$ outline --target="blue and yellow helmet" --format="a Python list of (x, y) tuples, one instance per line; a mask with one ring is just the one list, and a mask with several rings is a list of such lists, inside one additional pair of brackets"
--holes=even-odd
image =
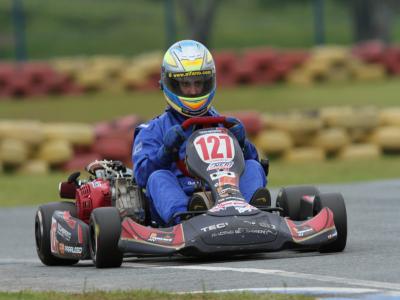
[[(196, 116), (200, 116), (206, 113), (209, 109), (215, 93), (216, 85), (216, 73), (214, 61), (208, 49), (199, 42), (191, 40), (183, 40), (172, 45), (165, 54), (163, 59), (161, 75), (161, 85), (167, 102), (170, 106), (181, 114), (189, 117)], [(198, 87), (195, 93), (185, 94), (184, 86), (193, 83)]]

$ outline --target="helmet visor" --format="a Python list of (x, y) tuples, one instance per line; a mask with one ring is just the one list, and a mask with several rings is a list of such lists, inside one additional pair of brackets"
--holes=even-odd
[(168, 89), (178, 96), (185, 97), (199, 97), (204, 96), (208, 94), (214, 89), (215, 85), (215, 75), (212, 70), (203, 70), (201, 71), (195, 71), (181, 72), (177, 73), (169, 72), (166, 74), (165, 83)]

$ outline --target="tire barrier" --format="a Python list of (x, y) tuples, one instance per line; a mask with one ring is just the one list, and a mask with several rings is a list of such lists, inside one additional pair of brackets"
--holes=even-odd
[(393, 153), (400, 153), (400, 126), (384, 126), (376, 129), (372, 134), (371, 138), (371, 142), (379, 146), (384, 152)]
[(123, 161), (130, 157), (131, 151), (131, 140), (123, 139), (116, 137), (105, 137), (97, 140), (93, 148), (95, 152), (100, 154), (102, 158), (106, 159), (115, 160), (119, 160)]
[(390, 108), (383, 109), (379, 112), (378, 116), (380, 125), (387, 125), (400, 126), (400, 108), (398, 107), (394, 107)]
[[(328, 107), (313, 111), (264, 114), (252, 111), (230, 112), (222, 112), (222, 115), (234, 116), (243, 122), (249, 138), (255, 145), (261, 157), (281, 160), (289, 163), (331, 160), (343, 160), (374, 159), (385, 154), (400, 154), (400, 107), (379, 109), (372, 107)], [(132, 167), (131, 153), (134, 129), (144, 120), (136, 115), (129, 115), (107, 122), (100, 122), (93, 125), (70, 123), (57, 124), (23, 120), (19, 121), (0, 120), (0, 171), (39, 175), (55, 170), (69, 171), (74, 170), (83, 170), (88, 163), (97, 159), (110, 159), (119, 160)]]
[[(380, 80), (388, 76), (395, 76), (400, 74), (400, 47), (389, 47), (376, 42), (357, 45), (352, 48), (346, 48), (334, 46), (317, 47), (309, 50), (284, 50), (267, 47), (248, 49), (237, 51), (230, 50), (218, 51), (213, 53), (218, 74), (216, 83), (221, 87), (230, 87), (240, 85), (267, 85), (282, 81), (297, 85), (311, 85), (327, 81), (335, 82)], [(0, 62), (0, 99), (37, 96), (49, 94), (76, 94), (94, 92), (102, 90), (155, 90), (159, 88), (160, 70), (162, 59), (162, 52), (151, 52), (131, 58), (120, 56), (100, 56), (54, 59), (47, 62), (32, 62), (16, 64), (5, 62)]]
[(340, 150), (346, 146), (350, 144), (350, 139), (345, 129), (343, 128), (326, 128), (317, 133), (312, 142), (312, 146), (313, 145), (322, 149), (327, 153), (331, 155), (336, 153)]
[(224, 112), (223, 115), (235, 117), (241, 121), (245, 127), (246, 131), (246, 134), (250, 136), (251, 137), (256, 136), (263, 128), (263, 119), (261, 113), (254, 111), (245, 111), (243, 112)]
[(282, 157), (284, 161), (296, 163), (297, 162), (308, 162), (323, 161), (326, 159), (326, 155), (324, 150), (320, 148), (316, 147), (297, 147), (291, 149), (285, 153)]
[(322, 108), (320, 112), (323, 123), (330, 127), (339, 127), (347, 129), (358, 129), (371, 130), (377, 127), (380, 121), (378, 109), (371, 107), (365, 107), (357, 108), (345, 106), (346, 107), (332, 107)]
[(310, 140), (314, 137), (317, 132), (322, 129), (323, 123), (321, 119), (317, 117), (316, 112), (311, 111), (302, 113), (297, 112), (288, 114), (277, 114), (273, 115), (269, 114), (264, 114), (263, 119), (264, 128), (269, 129), (275, 129), (282, 130), (289, 133), (293, 143), (296, 146), (302, 146), (310, 144)]
[(68, 94), (79, 93), (80, 89), (77, 84), (73, 82), (71, 78), (60, 72), (57, 72), (48, 62), (30, 62), (26, 63), (13, 64), (9, 63), (0, 63), (0, 98), (27, 98), (51, 94)]
[(20, 140), (29, 144), (30, 145), (35, 146), (41, 143), (44, 139), (44, 132), (42, 123), (38, 121), (26, 121), (4, 120), (0, 120), (0, 139), (8, 138)]
[(162, 57), (163, 57), (161, 52), (154, 52), (140, 55), (136, 57), (123, 69), (121, 71), (120, 80), (121, 78), (122, 87), (127, 90), (154, 90), (159, 88), (160, 73), (162, 61)]
[(386, 77), (385, 67), (381, 64), (377, 63), (367, 63), (362, 61), (362, 59), (354, 56), (349, 49), (340, 47), (319, 47), (312, 50), (308, 59), (298, 68), (292, 72), (289, 73), (288, 80), (289, 83), (297, 85), (310, 85), (322, 82), (347, 82), (350, 80), (379, 80)]
[(50, 168), (48, 163), (46, 161), (42, 160), (29, 160), (22, 165), (17, 169), (17, 173), (19, 174), (28, 175), (40, 175), (47, 174), (50, 172)]
[(45, 139), (50, 140), (63, 140), (67, 141), (73, 145), (89, 145), (93, 144), (95, 137), (94, 131), (92, 125), (67, 123), (68, 124), (60, 123), (51, 123), (43, 125), (43, 130)]
[(400, 47), (386, 46), (382, 42), (376, 41), (362, 43), (353, 47), (352, 51), (353, 55), (359, 58), (364, 62), (371, 64), (379, 64), (383, 66), (386, 72), (390, 75), (400, 75)]
[(9, 138), (5, 138), (0, 141), (0, 158), (5, 166), (20, 166), (28, 159), (31, 149), (27, 143), (21, 140)]
[(378, 158), (381, 154), (381, 151), (379, 146), (374, 144), (353, 144), (345, 147), (338, 153), (337, 158), (343, 160), (348, 160), (369, 159), (374, 159)]
[(73, 158), (67, 162), (62, 166), (62, 170), (66, 171), (83, 170), (84, 170), (87, 165), (91, 162), (95, 160), (100, 160), (104, 158), (99, 154), (94, 152), (90, 152), (92, 153), (81, 153), (75, 154)]
[(46, 162), (52, 166), (58, 166), (63, 164), (67, 162), (73, 158), (73, 150), (72, 146), (69, 141), (65, 140), (50, 140), (43, 143), (38, 149), (37, 158)]
[(280, 156), (287, 151), (293, 146), (293, 142), (290, 136), (290, 134), (282, 130), (277, 130), (271, 129), (273, 130), (266, 130), (257, 135), (253, 141), (257, 149), (262, 154), (267, 154), (271, 156)]

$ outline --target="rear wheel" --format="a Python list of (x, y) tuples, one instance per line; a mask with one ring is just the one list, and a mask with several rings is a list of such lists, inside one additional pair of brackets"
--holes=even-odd
[(50, 238), (50, 233), (53, 213), (57, 210), (62, 211), (69, 211), (72, 217), (76, 217), (76, 208), (74, 203), (65, 201), (63, 202), (55, 202), (46, 204), (39, 207), (36, 213), (35, 218), (35, 237), (37, 253), (40, 259), (45, 265), (52, 266), (60, 266), (71, 265), (75, 264), (80, 260), (70, 259), (65, 259), (59, 258), (55, 256), (51, 253)]
[[(312, 196), (316, 196), (320, 193), (318, 189), (313, 186), (306, 185), (302, 186), (293, 186), (281, 188), (278, 194), (276, 201), (276, 206), (282, 208), (283, 210), (282, 216), (288, 217), (292, 220), (301, 220), (300, 216), (301, 198), (306, 195)], [(312, 215), (308, 216), (312, 218)]]
[(121, 267), (123, 256), (117, 247), (121, 232), (121, 219), (118, 210), (114, 207), (101, 207), (93, 210), (90, 219), (90, 249), (92, 260), (97, 268), (110, 268)]
[(334, 217), (334, 221), (337, 232), (337, 239), (333, 242), (323, 246), (318, 250), (323, 253), (332, 252), (339, 252), (343, 251), (346, 245), (347, 239), (347, 214), (345, 205), (343, 197), (340, 193), (324, 193), (316, 197), (314, 205), (315, 209), (315, 213), (318, 213), (322, 208), (327, 207), (333, 212)]

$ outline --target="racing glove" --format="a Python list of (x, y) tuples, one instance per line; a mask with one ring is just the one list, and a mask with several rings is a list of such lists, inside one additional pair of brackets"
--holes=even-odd
[(167, 131), (163, 138), (163, 144), (158, 151), (157, 158), (160, 164), (164, 167), (169, 167), (178, 154), (180, 146), (186, 139), (185, 133), (180, 125), (174, 125)]
[(235, 136), (239, 143), (239, 144), (243, 150), (245, 146), (245, 144), (246, 134), (245, 129), (242, 123), (237, 119), (233, 117), (227, 117), (226, 120), (229, 123), (234, 123), (235, 125), (229, 128), (229, 129), (234, 136)]

